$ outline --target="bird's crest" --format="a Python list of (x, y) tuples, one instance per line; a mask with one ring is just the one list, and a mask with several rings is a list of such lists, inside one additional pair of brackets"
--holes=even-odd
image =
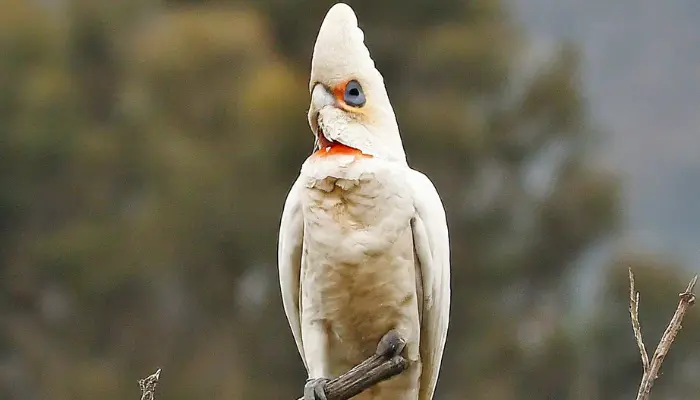
[(336, 3), (327, 13), (320, 28), (314, 48), (312, 60), (310, 90), (317, 81), (332, 85), (339, 81), (355, 78), (360, 78), (373, 83), (380, 83), (383, 87), (383, 80), (372, 59), (369, 51), (364, 42), (364, 33), (358, 25), (358, 21), (355, 13), (351, 7), (343, 3)]

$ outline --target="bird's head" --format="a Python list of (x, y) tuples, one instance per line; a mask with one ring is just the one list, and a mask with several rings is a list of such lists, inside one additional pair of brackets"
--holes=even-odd
[(308, 115), (309, 123), (316, 138), (316, 155), (321, 156), (339, 153), (354, 153), (405, 163), (405, 156), (394, 112), (389, 100), (382, 75), (376, 68), (368, 50), (364, 43), (364, 32), (359, 28), (356, 15), (349, 5), (338, 3), (329, 10), (321, 26), (314, 48), (310, 80), (311, 103)]

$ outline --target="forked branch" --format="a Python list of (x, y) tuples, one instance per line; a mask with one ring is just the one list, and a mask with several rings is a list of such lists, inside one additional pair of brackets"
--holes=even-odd
[(695, 302), (695, 296), (693, 291), (697, 281), (697, 274), (690, 282), (685, 291), (679, 295), (680, 299), (676, 310), (659, 343), (650, 360), (642, 339), (642, 334), (638, 316), (639, 302), (639, 293), (635, 290), (634, 275), (628, 268), (630, 285), (630, 303), (629, 307), (634, 333), (640, 353), (643, 367), (643, 375), (636, 399), (639, 400), (648, 400), (654, 382), (657, 378), (662, 364), (682, 326), (682, 321), (687, 311)]

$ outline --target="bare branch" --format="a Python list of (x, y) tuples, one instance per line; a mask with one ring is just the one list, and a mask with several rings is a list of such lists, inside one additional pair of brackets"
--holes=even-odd
[(144, 379), (139, 380), (138, 382), (142, 393), (141, 400), (155, 400), (155, 390), (158, 382), (161, 369), (158, 369), (156, 372)]
[(334, 379), (330, 380), (324, 387), (327, 400), (348, 400), (365, 390), (383, 381), (391, 378), (401, 373), (408, 368), (409, 364), (405, 358), (399, 355), (405, 346), (405, 340), (398, 335), (395, 331), (390, 331), (381, 340), (374, 355), (370, 357), (347, 372)]
[(638, 319), (638, 308), (639, 294), (635, 293), (634, 284), (634, 278), (630, 268), (629, 274), (630, 282), (630, 312), (632, 317), (635, 334), (642, 358), (642, 361), (645, 366), (643, 375), (636, 399), (639, 400), (648, 400), (654, 382), (657, 378), (662, 364), (682, 326), (682, 321), (687, 311), (695, 302), (695, 296), (693, 291), (697, 281), (697, 274), (690, 282), (685, 292), (679, 294), (680, 300), (676, 310), (657, 347), (650, 363), (647, 358), (646, 351), (642, 342), (641, 330)]
[(404, 371), (408, 366), (407, 360), (399, 355), (388, 359), (382, 356), (373, 355), (369, 358), (346, 373), (328, 382), (325, 387), (325, 391), (327, 400), (345, 400), (350, 399), (365, 390)]
[(629, 309), (631, 317), (634, 333), (640, 353), (643, 366), (643, 372), (646, 373), (649, 369), (649, 361), (647, 352), (642, 338), (642, 334), (638, 316), (639, 300), (639, 293), (635, 291), (634, 276), (632, 270), (628, 268), (630, 287), (630, 300)]

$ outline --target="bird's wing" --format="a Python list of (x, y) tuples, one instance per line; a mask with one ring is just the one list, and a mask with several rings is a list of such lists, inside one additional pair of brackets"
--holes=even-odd
[(300, 276), (303, 241), (303, 217), (299, 194), (301, 187), (301, 180), (297, 180), (290, 190), (285, 203), (280, 224), (278, 246), (278, 258), (279, 278), (284, 309), (298, 349), (303, 362), (306, 367), (302, 341), (299, 304), (300, 294)]
[(415, 251), (417, 256), (418, 272), (422, 278), (422, 289), (423, 293), (420, 347), (422, 370), (420, 389), (420, 399), (431, 399), (435, 389), (442, 358), (448, 327), (450, 308), (450, 256), (449, 237), (445, 213), (442, 202), (432, 182), (424, 175), (417, 171), (411, 171), (408, 181), (413, 190), (416, 214), (412, 221)]

